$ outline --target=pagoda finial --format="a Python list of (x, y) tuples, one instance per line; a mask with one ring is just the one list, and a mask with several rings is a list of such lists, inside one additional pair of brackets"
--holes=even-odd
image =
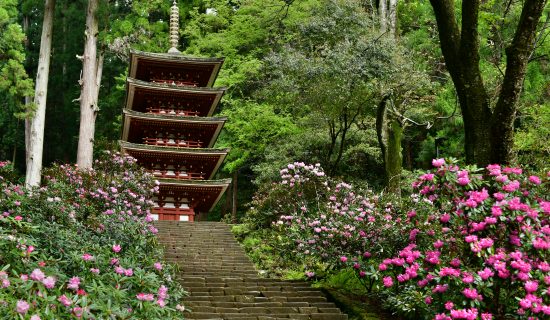
[(179, 40), (179, 9), (177, 5), (177, 0), (173, 0), (173, 6), (171, 7), (170, 24), (170, 41), (171, 47), (168, 51), (168, 53), (180, 53), (180, 52), (177, 48)]

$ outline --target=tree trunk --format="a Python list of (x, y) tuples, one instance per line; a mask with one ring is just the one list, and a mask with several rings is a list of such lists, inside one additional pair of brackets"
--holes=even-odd
[(96, 117), (99, 110), (98, 105), (98, 96), (100, 79), (97, 78), (101, 76), (102, 67), (99, 63), (102, 58), (102, 54), (98, 60), (97, 54), (98, 19), (97, 14), (98, 0), (89, 0), (88, 5), (86, 21), (86, 29), (85, 33), (86, 37), (83, 58), (83, 67), (81, 83), (80, 108), (80, 122), (79, 137), (77, 155), (77, 164), (82, 169), (92, 168), (93, 159), (93, 149)]
[(390, 32), (392, 37), (397, 37), (397, 0), (389, 0), (389, 20)]
[(525, 74), (525, 69), (534, 40), (537, 24), (542, 14), (546, 0), (526, 0), (523, 5), (522, 14), (516, 30), (513, 42), (507, 50), (507, 66), (498, 101), (494, 111), (491, 111), (489, 98), (484, 85), (479, 65), (479, 47), (478, 20), (480, 0), (470, 0), (462, 2), (462, 25), (460, 29), (455, 17), (454, 0), (430, 0), (435, 14), (439, 32), (440, 43), (447, 69), (450, 74), (457, 92), (464, 122), (466, 162), (484, 166), (491, 163), (509, 163), (513, 158), (513, 126), (517, 105)]
[(233, 186), (232, 212), (232, 223), (237, 223), (237, 195), (238, 175), (238, 170), (235, 170), (234, 175), (233, 173), (233, 178), (232, 182)]
[(493, 116), (491, 120), (492, 154), (492, 163), (509, 163), (513, 161), (515, 157), (513, 150), (513, 137), (514, 131), (513, 124), (516, 117), (517, 105), (522, 89), (526, 71), (527, 64), (535, 41), (537, 26), (545, 6), (546, 1), (542, 0), (526, 0), (520, 18), (512, 43), (506, 49), (507, 65), (500, 95), (495, 107)]
[(384, 33), (387, 31), (387, 5), (386, 1), (388, 0), (380, 0), (378, 10), (379, 14), (380, 30), (383, 34)]
[(387, 115), (387, 104), (390, 97), (386, 95), (379, 104), (377, 109), (376, 126), (377, 136), (384, 163), (386, 188), (388, 192), (390, 192), (400, 196), (401, 191), (400, 186), (400, 179), (402, 171), (402, 149), (401, 144), (403, 129), (400, 123), (396, 120), (389, 119)]
[(51, 50), (53, 23), (55, 0), (46, 0), (45, 4), (43, 25), (42, 29), (38, 68), (36, 79), (34, 102), (36, 105), (36, 110), (31, 119), (27, 118), (25, 122), (26, 157), (26, 174), (25, 183), (27, 187), (38, 186), (40, 182), (42, 166), (42, 161), (46, 104)]

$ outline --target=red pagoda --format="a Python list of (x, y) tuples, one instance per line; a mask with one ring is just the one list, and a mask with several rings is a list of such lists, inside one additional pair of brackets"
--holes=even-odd
[(126, 89), (126, 101), (123, 113), (123, 130), (120, 144), (123, 152), (137, 159), (138, 163), (149, 171), (158, 179), (160, 192), (156, 195), (153, 218), (159, 220), (195, 221), (200, 214), (206, 214), (217, 202), (228, 187), (231, 180), (212, 180), (227, 154), (228, 149), (218, 149), (212, 148), (227, 118), (211, 117), (226, 88), (214, 88), (213, 85), (223, 62), (223, 58), (201, 58), (184, 56), (176, 49), (177, 41), (174, 24), (177, 20), (177, 7), (173, 8), (171, 23), (172, 37), (172, 47), (167, 54), (152, 53), (136, 51), (130, 51), (130, 63)]

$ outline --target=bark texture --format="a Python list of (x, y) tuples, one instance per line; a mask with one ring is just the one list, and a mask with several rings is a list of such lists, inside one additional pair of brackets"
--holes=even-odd
[(36, 106), (36, 110), (32, 117), (25, 120), (26, 163), (26, 174), (25, 183), (27, 187), (39, 186), (41, 179), (42, 161), (44, 137), (44, 133), (47, 93), (51, 50), (54, 11), (55, 5), (55, 0), (45, 0), (44, 17), (41, 38), (37, 76), (36, 77), (34, 102)]
[(400, 197), (401, 191), (400, 186), (403, 160), (402, 155), (402, 143), (403, 128), (400, 122), (396, 119), (392, 119), (388, 116), (387, 103), (389, 103), (389, 96), (385, 96), (379, 104), (377, 110), (376, 127), (378, 142), (382, 153), (382, 157), (384, 161), (385, 176), (386, 190)]
[(384, 34), (387, 30), (388, 23), (387, 16), (387, 0), (380, 0), (379, 3), (378, 9), (380, 26), (380, 31)]
[(98, 25), (97, 11), (98, 5), (98, 0), (89, 0), (87, 9), (84, 54), (82, 58), (83, 64), (81, 83), (80, 108), (80, 122), (79, 137), (77, 155), (77, 164), (82, 169), (92, 168), (93, 159), (93, 151), (95, 128), (95, 121), (99, 110), (98, 105), (98, 98), (102, 68), (102, 55), (100, 54), (98, 59), (97, 47)]
[(517, 108), (517, 104), (522, 89), (529, 53), (532, 49), (538, 23), (547, 0), (526, 0), (523, 5), (522, 15), (515, 32), (514, 40), (506, 50), (507, 57), (506, 71), (501, 90), (496, 106), (492, 109), (487, 91), (484, 85), (479, 65), (479, 48), (478, 19), (481, 0), (462, 0), (462, 9), (461, 26), (459, 27), (455, 14), (455, 5), (454, 0), (430, 0), (437, 22), (441, 47), (446, 64), (457, 92), (464, 121), (465, 145), (466, 162), (484, 166), (491, 163), (500, 163), (505, 164), (513, 161), (513, 125)]

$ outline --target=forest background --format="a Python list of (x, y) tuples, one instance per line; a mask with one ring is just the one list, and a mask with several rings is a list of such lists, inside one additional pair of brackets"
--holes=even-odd
[[(320, 163), (329, 176), (380, 190), (399, 192), (399, 181), (416, 169), (427, 168), (434, 157), (454, 157), (468, 163), (477, 162), (469, 156), (458, 93), (448, 72), (439, 41), (438, 26), (432, 5), (428, 1), (322, 0), (191, 0), (180, 2), (180, 46), (185, 54), (200, 56), (225, 56), (225, 63), (215, 85), (229, 87), (216, 113), (230, 118), (217, 144), (232, 149), (219, 175), (232, 177), (237, 184), (239, 212), (244, 212), (258, 185), (269, 183), (279, 175), (279, 169), (292, 162)], [(171, 2), (166, 0), (98, 1), (98, 51), (104, 55), (94, 145), (95, 154), (115, 148), (120, 135), (129, 49), (166, 53), (168, 46), (168, 20)], [(44, 0), (1, 0), (0, 8), (0, 159), (10, 159), (22, 173), (25, 169), (25, 119), (32, 111), (32, 104), (25, 103), (34, 92), (33, 79), (37, 72), (44, 7)], [(45, 129), (44, 164), (75, 162), (79, 133), (81, 61), (85, 38), (87, 0), (56, 0), (55, 7)], [(550, 43), (547, 36), (550, 29), (550, 9), (546, 6), (538, 22), (514, 122), (513, 160), (536, 171), (547, 170), (550, 157)], [(488, 0), (481, 3), (478, 14), (479, 67), (490, 108), (495, 108), (501, 91), (507, 63), (505, 49), (511, 46), (523, 5), (521, 1)], [(225, 201), (221, 201), (216, 212), (229, 212), (230, 193)], [(441, 1), (453, 4), (459, 22), (462, 8), (462, 1)]]

